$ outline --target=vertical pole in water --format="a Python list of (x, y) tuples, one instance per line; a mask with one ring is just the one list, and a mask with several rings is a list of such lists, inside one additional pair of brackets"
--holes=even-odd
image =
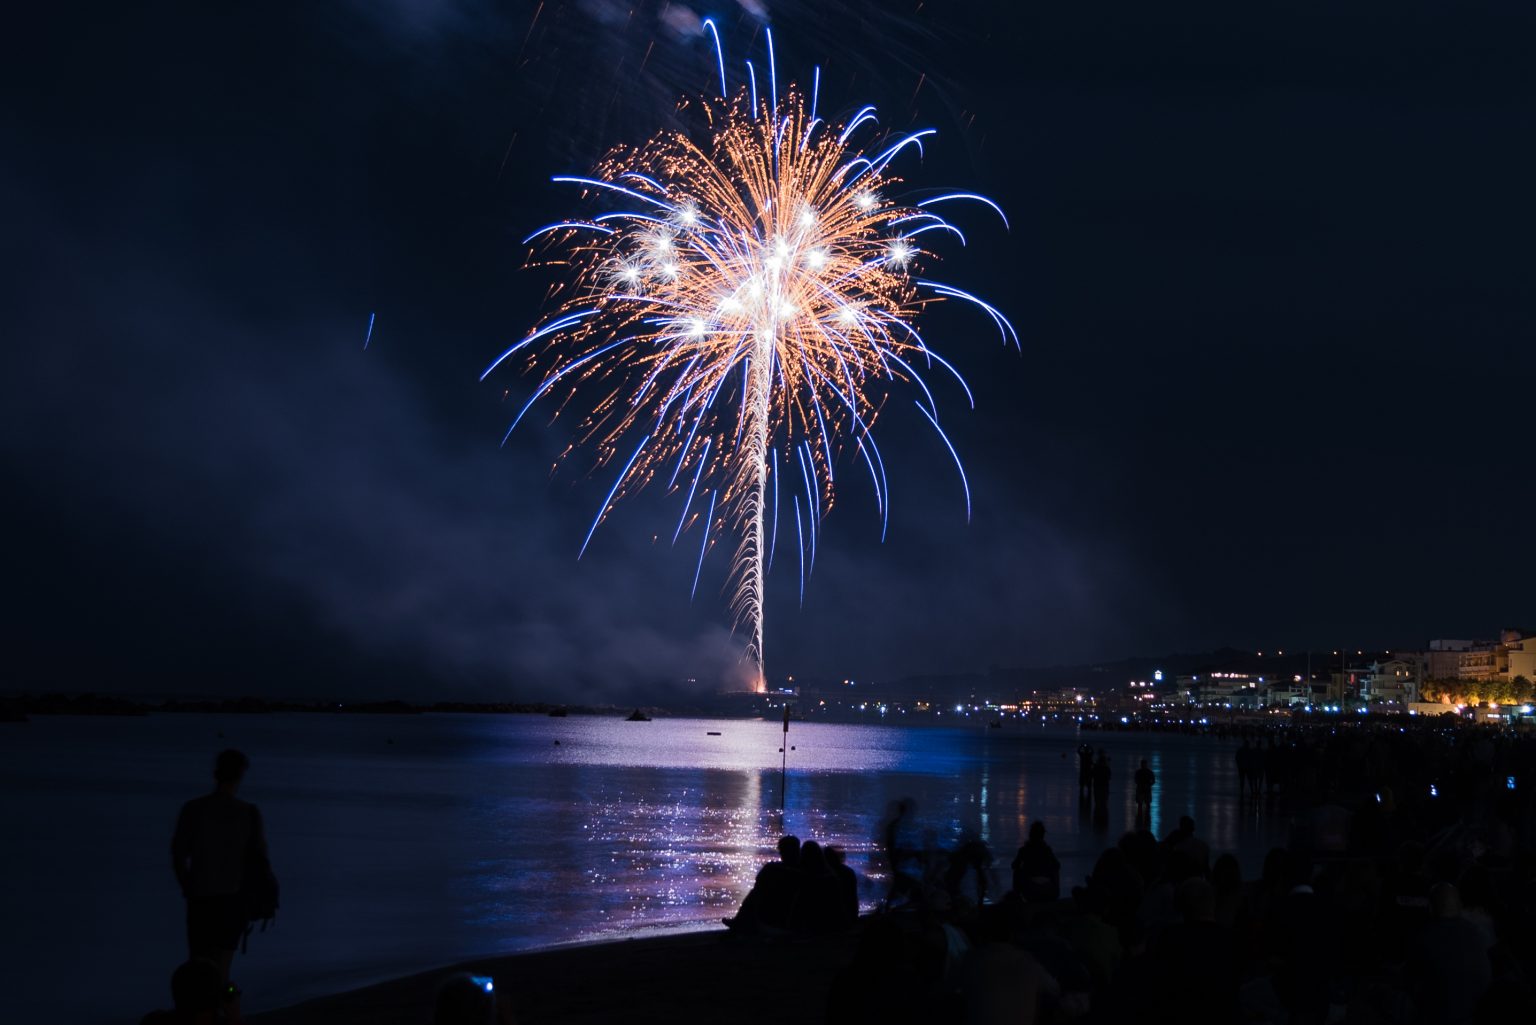
[(784, 705), (781, 747), (781, 814), (784, 810), (787, 785), (787, 735), (789, 727), (789, 704), (787, 698)]

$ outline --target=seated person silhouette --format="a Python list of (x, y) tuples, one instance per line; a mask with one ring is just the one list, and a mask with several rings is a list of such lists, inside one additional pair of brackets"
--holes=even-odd
[(778, 844), (779, 860), (764, 865), (735, 917), (722, 919), (724, 924), (736, 931), (770, 931), (787, 930), (790, 926), (791, 913), (800, 888), (799, 866), (801, 847), (798, 837), (791, 835), (781, 838)]
[(1045, 841), (1045, 827), (1043, 822), (1037, 820), (1030, 825), (1027, 842), (1020, 847), (1012, 863), (1012, 882), (1014, 892), (1027, 902), (1047, 902), (1056, 900), (1060, 895), (1060, 864), (1049, 845)]
[(857, 922), (859, 914), (858, 881), (857, 876), (853, 869), (846, 864), (846, 855), (843, 849), (836, 846), (828, 845), (823, 849), (834, 876), (838, 883), (838, 924), (840, 928), (849, 928)]
[(843, 885), (821, 846), (814, 841), (809, 841), (802, 845), (798, 867), (800, 880), (798, 894), (791, 910), (790, 925), (795, 932), (816, 935), (833, 933), (845, 927), (843, 919)]

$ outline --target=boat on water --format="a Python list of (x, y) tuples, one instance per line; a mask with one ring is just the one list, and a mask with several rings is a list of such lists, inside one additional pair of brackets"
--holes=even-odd
[(626, 721), (635, 722), (646, 722), (651, 721), (651, 717), (642, 712), (638, 707), (626, 718)]

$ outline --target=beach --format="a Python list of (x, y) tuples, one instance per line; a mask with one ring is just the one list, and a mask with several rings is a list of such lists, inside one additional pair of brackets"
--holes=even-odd
[(439, 983), (457, 971), (493, 977), (500, 998), (509, 1001), (518, 1025), (603, 1023), (728, 1022), (748, 1025), (822, 1021), (832, 980), (850, 961), (857, 941), (855, 936), (769, 941), (739, 936), (723, 929), (569, 947), (462, 963), (248, 1017), (249, 1025), (424, 1025), (431, 1021), (433, 1001)]

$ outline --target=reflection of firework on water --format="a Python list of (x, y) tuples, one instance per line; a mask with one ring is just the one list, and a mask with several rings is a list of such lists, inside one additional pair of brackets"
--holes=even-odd
[[(930, 239), (963, 235), (931, 208), (956, 199), (997, 206), (972, 192), (935, 195), (908, 206), (892, 198), (900, 183), (888, 166), (908, 149), (920, 152), (928, 130), (882, 139), (863, 150), (852, 139), (876, 124), (872, 106), (835, 125), (817, 116), (818, 73), (808, 101), (793, 86), (780, 98), (770, 36), (766, 77), (748, 63), (749, 84), (732, 99), (701, 102), (702, 132), (667, 132), (638, 147), (614, 152), (592, 176), (555, 179), (625, 203), (627, 208), (547, 225), (528, 238), (552, 242), (570, 277), (554, 291), (561, 305), (543, 324), (496, 359), (484, 374), (519, 354), (545, 375), (511, 426), (540, 398), (559, 388), (562, 412), (578, 393), (587, 397), (575, 443), (595, 445), (599, 465), (621, 466), (581, 549), (620, 498), (658, 480), (686, 496), (673, 537), (702, 522), (699, 565), (729, 524), (741, 531), (730, 575), (737, 625), (746, 625), (762, 686), (764, 580), (776, 548), (780, 514), (793, 517), (802, 597), (821, 522), (832, 505), (838, 454), (848, 445), (871, 477), (884, 532), (889, 506), (885, 467), (871, 431), (892, 381), (912, 382), (918, 408), (953, 453), (923, 374), (940, 367), (968, 390), (952, 366), (928, 346), (914, 323), (924, 304), (948, 297), (977, 304), (1016, 345), (1013, 329), (995, 308), (958, 289), (918, 277)], [(727, 94), (723, 55), (718, 62), (721, 92)], [(968, 517), (971, 496), (960, 468)]]

